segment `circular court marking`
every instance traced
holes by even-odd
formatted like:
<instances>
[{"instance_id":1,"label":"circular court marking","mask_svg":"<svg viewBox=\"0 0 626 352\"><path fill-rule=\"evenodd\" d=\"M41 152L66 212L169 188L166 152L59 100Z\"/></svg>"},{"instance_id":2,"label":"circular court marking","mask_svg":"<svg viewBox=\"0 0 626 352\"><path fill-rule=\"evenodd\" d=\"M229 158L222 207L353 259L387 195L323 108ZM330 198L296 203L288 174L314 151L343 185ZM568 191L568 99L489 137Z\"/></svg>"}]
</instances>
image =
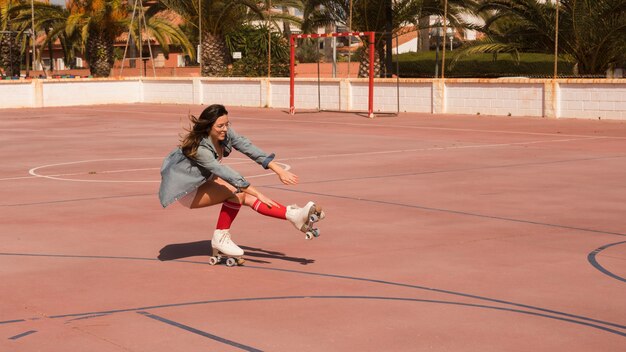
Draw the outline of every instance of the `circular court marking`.
<instances>
[{"instance_id":1,"label":"circular court marking","mask_svg":"<svg viewBox=\"0 0 626 352\"><path fill-rule=\"evenodd\" d=\"M622 242L613 243L602 246L598 248L592 252L588 255L588 261L593 267L601 272L606 275L614 279L624 282L626 282L626 278L620 276L610 271L600 264L598 263L597 259L597 255L608 248L621 245L626 244L626 241L620 241Z\"/></svg>"},{"instance_id":2,"label":"circular court marking","mask_svg":"<svg viewBox=\"0 0 626 352\"><path fill-rule=\"evenodd\" d=\"M626 333L617 329L626 329L625 325L546 308L494 298L461 292L422 286L413 284L345 275L316 272L310 272L298 270L245 265L238 268L256 270L264 270L289 274L312 276L332 279L345 280L400 287L461 297L474 299L492 304L498 304L505 305L505 307L491 306L484 304L474 304L451 301L440 301L450 303L454 305L464 305L482 308L487 308L548 318L594 328L626 337ZM132 311L186 306L202 304L235 302L242 301L269 300L269 296L261 298L230 298L218 300L201 301L150 306L144 306L140 308L127 308L102 311L94 311L79 313L73 313L49 316L53 319L58 318L81 317L102 314L109 314ZM46 257L55 258L133 260L131 261L155 261L160 260L155 258L83 255L49 254L17 253L0 253L0 256ZM176 262L197 265L210 265L203 261L177 259ZM23 322L28 319L15 319L7 321L0 321L0 325ZM282 299L289 298L299 298L299 296L276 297ZM317 296L301 296L303 298L312 298ZM323 296L328 298L337 296ZM427 303L437 303L433 301Z\"/></svg>"},{"instance_id":3,"label":"circular court marking","mask_svg":"<svg viewBox=\"0 0 626 352\"><path fill-rule=\"evenodd\" d=\"M157 183L161 180L115 180L93 179L69 178L66 176L89 175L104 174L123 173L153 170L159 171L161 167L153 168L139 168L116 170L100 171L96 172L88 171L72 173L58 174L49 175L41 174L40 171L48 168L71 165L113 161L131 161L163 159L163 157L146 157L144 158L120 158L98 159L85 160L68 162L51 164L31 168L28 172L32 176L62 181L84 182L107 183ZM240 164L249 159L241 158L230 158L230 160L239 162L224 164L228 166ZM273 175L274 172L246 176L244 178L255 178ZM291 165L274 161L286 170L291 170Z\"/></svg>"},{"instance_id":4,"label":"circular court marking","mask_svg":"<svg viewBox=\"0 0 626 352\"><path fill-rule=\"evenodd\" d=\"M317 299L352 300L393 301L409 303L421 303L472 308L518 314L548 319L591 328L599 330L620 336L626 337L626 333L615 328L624 329L624 326L608 322L542 308L471 295L463 293L429 288L430 291L452 294L458 296L475 298L492 303L503 303L513 307L505 307L494 305L444 300L423 299L410 297L371 296L359 295L304 295L234 298L173 303L158 305L125 308L53 315L47 317L51 319L60 319L75 318L82 319L99 317L105 315L128 312L138 312L166 308L241 302L303 300ZM379 283L421 289L426 289L418 286L396 282L384 281L358 277L354 277L331 274L315 273L292 270L257 267L248 267L254 269L269 270L290 273L316 275L323 277L355 280L373 283ZM43 256L73 258L119 259L142 260L151 261L155 259L135 257L110 257L62 255L39 255L33 256ZM26 322L37 318L25 318L6 321L0 321L0 325ZM192 261L179 261L186 263L208 265L207 263ZM18 255L31 256L27 254L20 254L0 253L0 255Z\"/></svg>"}]
</instances>

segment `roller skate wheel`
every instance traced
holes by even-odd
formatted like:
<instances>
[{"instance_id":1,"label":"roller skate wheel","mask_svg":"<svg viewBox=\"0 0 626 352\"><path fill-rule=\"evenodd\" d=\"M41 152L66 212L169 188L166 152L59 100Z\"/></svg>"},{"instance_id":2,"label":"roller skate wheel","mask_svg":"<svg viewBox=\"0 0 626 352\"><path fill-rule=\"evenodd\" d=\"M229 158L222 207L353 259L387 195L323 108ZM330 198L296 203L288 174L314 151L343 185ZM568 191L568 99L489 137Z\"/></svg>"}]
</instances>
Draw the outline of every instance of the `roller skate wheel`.
<instances>
[{"instance_id":1,"label":"roller skate wheel","mask_svg":"<svg viewBox=\"0 0 626 352\"><path fill-rule=\"evenodd\" d=\"M313 215L312 213L309 217L310 222L315 222L319 221L319 217L318 215L314 213Z\"/></svg>"},{"instance_id":2,"label":"roller skate wheel","mask_svg":"<svg viewBox=\"0 0 626 352\"><path fill-rule=\"evenodd\" d=\"M226 261L226 265L229 267L235 266L237 264L237 260L234 258L228 258Z\"/></svg>"},{"instance_id":3,"label":"roller skate wheel","mask_svg":"<svg viewBox=\"0 0 626 352\"><path fill-rule=\"evenodd\" d=\"M320 236L320 232L319 229L315 228L316 229L312 229L311 232L312 233L314 237L318 237Z\"/></svg>"},{"instance_id":4,"label":"roller skate wheel","mask_svg":"<svg viewBox=\"0 0 626 352\"><path fill-rule=\"evenodd\" d=\"M305 237L305 239L310 240L314 237L313 233L309 231L310 232L306 232Z\"/></svg>"},{"instance_id":5,"label":"roller skate wheel","mask_svg":"<svg viewBox=\"0 0 626 352\"><path fill-rule=\"evenodd\" d=\"M215 264L219 263L220 259L218 257L212 256L209 259L209 264L212 265L217 265Z\"/></svg>"}]
</instances>

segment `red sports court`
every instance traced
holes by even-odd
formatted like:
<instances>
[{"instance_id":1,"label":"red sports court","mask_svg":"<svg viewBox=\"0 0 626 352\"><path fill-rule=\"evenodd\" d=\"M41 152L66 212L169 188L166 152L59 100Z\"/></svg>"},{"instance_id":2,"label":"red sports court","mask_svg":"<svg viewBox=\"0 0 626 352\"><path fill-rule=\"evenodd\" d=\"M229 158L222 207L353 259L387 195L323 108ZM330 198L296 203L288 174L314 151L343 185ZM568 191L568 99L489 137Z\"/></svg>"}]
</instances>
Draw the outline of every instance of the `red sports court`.
<instances>
[{"instance_id":1,"label":"red sports court","mask_svg":"<svg viewBox=\"0 0 626 352\"><path fill-rule=\"evenodd\" d=\"M233 238L246 252L244 267L209 266L207 254L219 207L190 210L175 204L163 211L156 197L161 161L178 142L189 112L199 114L203 106L133 104L33 109L0 110L1 189L0 312L0 351L479 351L622 351L626 340L626 229L624 220L626 193L626 123L609 121L414 114L369 119L353 114L301 112L291 116L287 110L228 107L233 127L301 177L299 185L288 187L237 152L225 160L265 193L284 204L302 204L311 199L323 205L328 216L320 223L321 237L308 241L289 224L242 209L232 228Z\"/></svg>"}]
</instances>

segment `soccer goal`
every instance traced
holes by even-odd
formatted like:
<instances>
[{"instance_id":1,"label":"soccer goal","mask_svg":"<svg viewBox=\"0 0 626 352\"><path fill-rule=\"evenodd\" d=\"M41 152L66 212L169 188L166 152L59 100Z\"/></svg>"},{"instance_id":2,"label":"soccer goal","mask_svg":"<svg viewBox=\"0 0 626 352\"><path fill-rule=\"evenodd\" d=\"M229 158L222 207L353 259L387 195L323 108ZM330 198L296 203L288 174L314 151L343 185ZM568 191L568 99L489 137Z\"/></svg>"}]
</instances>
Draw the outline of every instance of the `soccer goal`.
<instances>
[{"instance_id":1,"label":"soccer goal","mask_svg":"<svg viewBox=\"0 0 626 352\"><path fill-rule=\"evenodd\" d=\"M295 104L296 97L295 82L295 55L296 39L301 39L310 38L314 39L321 38L344 37L361 37L368 41L369 55L369 70L368 93L367 115L370 119L374 117L374 84L375 40L375 32L342 32L340 33L312 34L292 34L290 37L290 114L295 114L296 105ZM317 90L318 100L318 109L319 111L323 110L321 106L321 88L318 68Z\"/></svg>"}]
</instances>

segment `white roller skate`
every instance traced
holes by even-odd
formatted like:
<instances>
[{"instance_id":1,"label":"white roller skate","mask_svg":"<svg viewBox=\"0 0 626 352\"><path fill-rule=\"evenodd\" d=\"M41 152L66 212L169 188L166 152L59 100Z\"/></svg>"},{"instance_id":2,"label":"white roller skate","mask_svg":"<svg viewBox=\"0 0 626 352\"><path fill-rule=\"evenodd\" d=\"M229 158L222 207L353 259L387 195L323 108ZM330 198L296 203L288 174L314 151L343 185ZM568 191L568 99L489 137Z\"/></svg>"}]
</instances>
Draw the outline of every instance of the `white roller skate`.
<instances>
[{"instance_id":1,"label":"white roller skate","mask_svg":"<svg viewBox=\"0 0 626 352\"><path fill-rule=\"evenodd\" d=\"M212 254L209 259L209 265L215 265L221 262L222 258L226 258L226 265L230 267L243 264L246 260L242 257L245 252L231 240L231 236L228 229L223 230L215 230L211 243L212 247Z\"/></svg>"},{"instance_id":2,"label":"white roller skate","mask_svg":"<svg viewBox=\"0 0 626 352\"><path fill-rule=\"evenodd\" d=\"M305 233L305 238L310 239L321 236L319 229L313 227L315 223L321 220L325 217L325 214L320 206L311 201L301 208L295 205L287 206L286 217L298 230Z\"/></svg>"}]
</instances>

